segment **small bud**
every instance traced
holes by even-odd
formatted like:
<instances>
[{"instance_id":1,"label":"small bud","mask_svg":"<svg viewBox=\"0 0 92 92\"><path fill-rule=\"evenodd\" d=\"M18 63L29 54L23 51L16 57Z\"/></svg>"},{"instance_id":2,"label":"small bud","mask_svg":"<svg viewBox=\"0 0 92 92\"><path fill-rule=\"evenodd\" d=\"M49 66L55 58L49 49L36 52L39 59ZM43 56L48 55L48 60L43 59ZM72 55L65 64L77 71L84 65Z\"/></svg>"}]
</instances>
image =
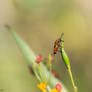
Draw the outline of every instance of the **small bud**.
<instances>
[{"instance_id":1,"label":"small bud","mask_svg":"<svg viewBox=\"0 0 92 92\"><path fill-rule=\"evenodd\" d=\"M56 85L56 90L59 92L61 91L62 87L63 86L59 83L57 84Z\"/></svg>"},{"instance_id":2,"label":"small bud","mask_svg":"<svg viewBox=\"0 0 92 92\"><path fill-rule=\"evenodd\" d=\"M37 55L37 57L35 61L35 62L39 64L42 60L43 59L41 55L39 55L41 54Z\"/></svg>"}]
</instances>

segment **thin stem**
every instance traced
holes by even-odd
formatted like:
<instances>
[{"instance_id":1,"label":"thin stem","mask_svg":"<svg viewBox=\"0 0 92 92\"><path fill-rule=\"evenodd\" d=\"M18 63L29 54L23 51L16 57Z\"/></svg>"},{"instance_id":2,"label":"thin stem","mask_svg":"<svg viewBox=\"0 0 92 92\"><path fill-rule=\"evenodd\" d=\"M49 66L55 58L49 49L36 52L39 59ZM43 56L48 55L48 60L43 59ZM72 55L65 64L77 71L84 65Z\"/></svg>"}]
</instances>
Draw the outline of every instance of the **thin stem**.
<instances>
[{"instance_id":1,"label":"thin stem","mask_svg":"<svg viewBox=\"0 0 92 92\"><path fill-rule=\"evenodd\" d=\"M70 65L69 67L68 65L68 72L73 86L74 90L74 92L78 92L77 87L75 85L72 74L71 69Z\"/></svg>"},{"instance_id":2,"label":"thin stem","mask_svg":"<svg viewBox=\"0 0 92 92\"><path fill-rule=\"evenodd\" d=\"M36 69L33 65L32 67L37 78L41 83L41 79L39 75L37 74Z\"/></svg>"},{"instance_id":3,"label":"thin stem","mask_svg":"<svg viewBox=\"0 0 92 92\"><path fill-rule=\"evenodd\" d=\"M49 60L50 70L50 74L52 74L52 66L51 59L51 55L49 53Z\"/></svg>"},{"instance_id":4,"label":"thin stem","mask_svg":"<svg viewBox=\"0 0 92 92\"><path fill-rule=\"evenodd\" d=\"M47 85L47 88L48 92L51 92L51 88Z\"/></svg>"},{"instance_id":5,"label":"thin stem","mask_svg":"<svg viewBox=\"0 0 92 92\"><path fill-rule=\"evenodd\" d=\"M50 74L48 82L50 80L52 73L52 67L51 58L51 54L49 54L49 62Z\"/></svg>"},{"instance_id":6,"label":"thin stem","mask_svg":"<svg viewBox=\"0 0 92 92\"><path fill-rule=\"evenodd\" d=\"M40 64L38 64L38 69L40 76L41 82L42 80L41 76L42 78L42 76L40 68Z\"/></svg>"}]
</instances>

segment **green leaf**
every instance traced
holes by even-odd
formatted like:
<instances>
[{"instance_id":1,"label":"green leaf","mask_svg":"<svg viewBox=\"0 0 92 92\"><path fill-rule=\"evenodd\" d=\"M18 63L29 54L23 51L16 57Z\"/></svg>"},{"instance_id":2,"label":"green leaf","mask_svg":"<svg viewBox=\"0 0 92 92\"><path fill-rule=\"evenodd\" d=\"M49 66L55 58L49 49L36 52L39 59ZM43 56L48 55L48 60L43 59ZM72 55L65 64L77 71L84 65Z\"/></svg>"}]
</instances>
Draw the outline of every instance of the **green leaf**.
<instances>
[{"instance_id":1,"label":"green leaf","mask_svg":"<svg viewBox=\"0 0 92 92\"><path fill-rule=\"evenodd\" d=\"M28 66L32 66L33 69L36 76L39 80L40 82L40 78L42 78L43 81L47 81L50 75L50 73L43 63L40 63L40 68L41 72L40 70L41 74L41 77L39 76L39 72L37 67L37 63L35 63L36 57L33 51L31 51L33 50L29 48L27 44L23 41L21 39L16 33L10 26L7 26L9 31L12 36L16 41L17 44L25 58L27 63L28 63ZM51 88L54 88L57 83L61 83L61 84L63 87L62 92L68 92L64 85L63 86L62 82L57 79L53 76L51 74L51 77L48 83Z\"/></svg>"}]
</instances>

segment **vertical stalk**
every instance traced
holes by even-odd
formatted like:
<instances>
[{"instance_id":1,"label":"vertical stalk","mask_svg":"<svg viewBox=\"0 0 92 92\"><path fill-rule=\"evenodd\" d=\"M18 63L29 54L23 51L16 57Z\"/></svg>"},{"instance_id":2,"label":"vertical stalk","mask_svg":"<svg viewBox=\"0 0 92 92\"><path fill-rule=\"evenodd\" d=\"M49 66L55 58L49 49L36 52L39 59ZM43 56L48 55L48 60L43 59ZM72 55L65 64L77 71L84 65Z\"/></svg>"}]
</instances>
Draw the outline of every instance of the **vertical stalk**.
<instances>
[{"instance_id":1,"label":"vertical stalk","mask_svg":"<svg viewBox=\"0 0 92 92\"><path fill-rule=\"evenodd\" d=\"M69 67L68 65L68 69L67 69L72 83L74 90L74 92L78 92L77 87L75 85L72 74L71 69L70 65Z\"/></svg>"},{"instance_id":2,"label":"vertical stalk","mask_svg":"<svg viewBox=\"0 0 92 92\"><path fill-rule=\"evenodd\" d=\"M49 54L49 65L50 73L48 81L50 80L52 73L52 67L51 58L51 54Z\"/></svg>"}]
</instances>

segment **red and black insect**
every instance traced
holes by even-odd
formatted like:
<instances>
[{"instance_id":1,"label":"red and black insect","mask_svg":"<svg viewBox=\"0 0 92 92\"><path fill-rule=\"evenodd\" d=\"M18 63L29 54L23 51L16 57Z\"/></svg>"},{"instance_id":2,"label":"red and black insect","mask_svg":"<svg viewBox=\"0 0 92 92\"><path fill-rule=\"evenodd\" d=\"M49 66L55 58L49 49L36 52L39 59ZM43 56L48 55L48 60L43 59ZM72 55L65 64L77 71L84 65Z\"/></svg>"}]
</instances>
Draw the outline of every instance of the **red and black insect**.
<instances>
[{"instance_id":1,"label":"red and black insect","mask_svg":"<svg viewBox=\"0 0 92 92\"><path fill-rule=\"evenodd\" d=\"M64 41L61 39L64 34L65 33L62 33L60 38L57 39L54 44L54 48L53 53L54 55L57 54L58 51L61 45L61 41Z\"/></svg>"}]
</instances>

